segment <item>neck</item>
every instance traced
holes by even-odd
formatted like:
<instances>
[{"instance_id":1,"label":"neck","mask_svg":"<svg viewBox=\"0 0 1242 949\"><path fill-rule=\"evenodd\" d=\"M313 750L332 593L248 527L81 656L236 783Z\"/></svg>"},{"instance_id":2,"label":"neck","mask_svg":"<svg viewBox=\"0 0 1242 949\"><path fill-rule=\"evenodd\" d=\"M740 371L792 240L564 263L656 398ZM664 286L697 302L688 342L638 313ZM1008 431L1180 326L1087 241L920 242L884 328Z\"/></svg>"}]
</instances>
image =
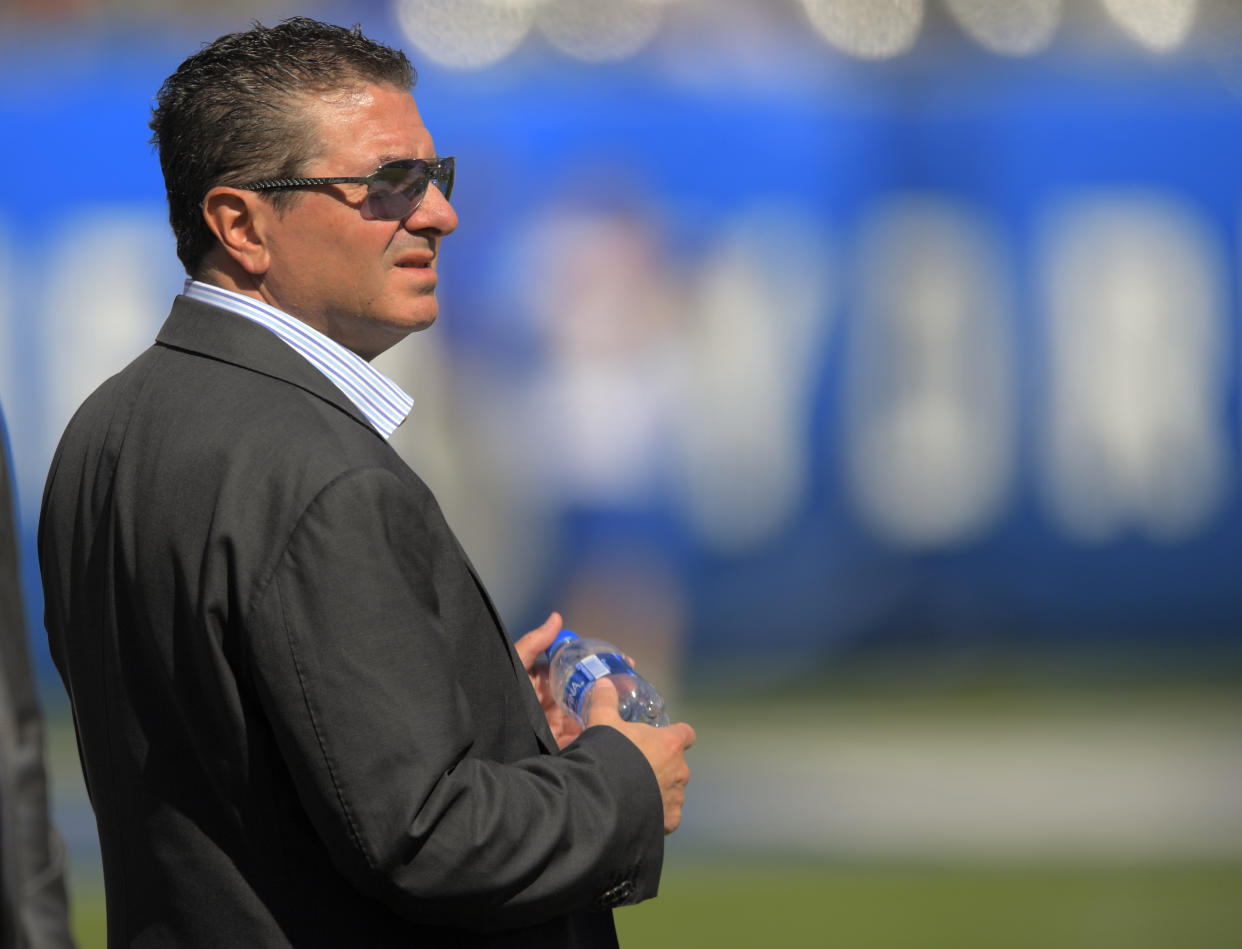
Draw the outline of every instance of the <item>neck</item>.
<instances>
[{"instance_id":1,"label":"neck","mask_svg":"<svg viewBox=\"0 0 1242 949\"><path fill-rule=\"evenodd\" d=\"M237 267L222 266L208 259L191 277L196 280L259 299L264 299L260 289L261 279Z\"/></svg>"}]
</instances>

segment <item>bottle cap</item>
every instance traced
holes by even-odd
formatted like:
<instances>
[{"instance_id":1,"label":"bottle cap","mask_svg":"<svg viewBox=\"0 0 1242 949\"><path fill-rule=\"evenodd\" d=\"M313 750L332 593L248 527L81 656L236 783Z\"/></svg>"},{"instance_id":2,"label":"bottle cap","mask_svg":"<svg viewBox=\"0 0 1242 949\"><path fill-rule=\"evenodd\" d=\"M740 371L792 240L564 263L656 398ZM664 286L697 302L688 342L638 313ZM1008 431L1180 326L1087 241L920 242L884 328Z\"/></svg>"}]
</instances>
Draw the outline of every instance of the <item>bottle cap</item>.
<instances>
[{"instance_id":1,"label":"bottle cap","mask_svg":"<svg viewBox=\"0 0 1242 949\"><path fill-rule=\"evenodd\" d=\"M572 631L568 629L562 629L547 650L547 656L550 658L566 643L572 640L577 640L579 637Z\"/></svg>"}]
</instances>

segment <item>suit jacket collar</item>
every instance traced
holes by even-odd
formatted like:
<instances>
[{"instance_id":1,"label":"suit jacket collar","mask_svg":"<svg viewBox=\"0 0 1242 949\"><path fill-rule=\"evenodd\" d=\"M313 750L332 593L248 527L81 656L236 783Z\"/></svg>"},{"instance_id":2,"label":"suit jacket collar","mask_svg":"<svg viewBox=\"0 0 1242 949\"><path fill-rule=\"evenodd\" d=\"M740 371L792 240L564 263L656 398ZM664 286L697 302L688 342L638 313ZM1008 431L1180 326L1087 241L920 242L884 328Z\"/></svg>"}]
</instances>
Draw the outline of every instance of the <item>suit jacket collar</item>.
<instances>
[{"instance_id":1,"label":"suit jacket collar","mask_svg":"<svg viewBox=\"0 0 1242 949\"><path fill-rule=\"evenodd\" d=\"M219 360L286 382L334 405L379 437L366 418L347 396L320 371L272 332L262 326L234 313L179 294L174 301L169 315L156 337L158 344Z\"/></svg>"}]
</instances>

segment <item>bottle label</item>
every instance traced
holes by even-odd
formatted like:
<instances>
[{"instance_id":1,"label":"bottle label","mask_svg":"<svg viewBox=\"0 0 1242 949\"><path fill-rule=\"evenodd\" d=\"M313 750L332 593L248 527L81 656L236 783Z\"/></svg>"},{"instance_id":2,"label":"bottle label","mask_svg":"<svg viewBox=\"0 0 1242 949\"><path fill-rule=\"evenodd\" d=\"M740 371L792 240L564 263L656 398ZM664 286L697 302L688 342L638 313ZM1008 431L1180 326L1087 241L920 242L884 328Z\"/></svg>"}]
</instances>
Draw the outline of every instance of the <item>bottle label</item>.
<instances>
[{"instance_id":1,"label":"bottle label","mask_svg":"<svg viewBox=\"0 0 1242 949\"><path fill-rule=\"evenodd\" d=\"M586 656L575 665L574 670L565 685L565 702L568 707L580 721L584 718L581 706L587 689L595 680L613 674L631 673L632 669L623 657L618 654L601 653Z\"/></svg>"}]
</instances>

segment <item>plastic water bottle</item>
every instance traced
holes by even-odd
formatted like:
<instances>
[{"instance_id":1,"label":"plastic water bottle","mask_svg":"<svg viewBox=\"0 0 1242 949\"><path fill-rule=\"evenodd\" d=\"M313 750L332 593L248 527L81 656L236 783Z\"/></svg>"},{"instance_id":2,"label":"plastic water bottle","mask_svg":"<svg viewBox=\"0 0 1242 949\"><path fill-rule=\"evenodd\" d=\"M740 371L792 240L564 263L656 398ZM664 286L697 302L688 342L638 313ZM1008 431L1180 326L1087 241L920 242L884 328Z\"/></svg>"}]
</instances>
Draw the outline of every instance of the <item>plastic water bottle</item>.
<instances>
[{"instance_id":1,"label":"plastic water bottle","mask_svg":"<svg viewBox=\"0 0 1242 949\"><path fill-rule=\"evenodd\" d=\"M591 689L597 680L606 677L611 680L618 694L618 712L623 720L661 727L670 724L662 697L654 687L637 673L615 646L601 640L577 637L571 630L563 629L548 649L551 683L561 705L584 726Z\"/></svg>"}]
</instances>

